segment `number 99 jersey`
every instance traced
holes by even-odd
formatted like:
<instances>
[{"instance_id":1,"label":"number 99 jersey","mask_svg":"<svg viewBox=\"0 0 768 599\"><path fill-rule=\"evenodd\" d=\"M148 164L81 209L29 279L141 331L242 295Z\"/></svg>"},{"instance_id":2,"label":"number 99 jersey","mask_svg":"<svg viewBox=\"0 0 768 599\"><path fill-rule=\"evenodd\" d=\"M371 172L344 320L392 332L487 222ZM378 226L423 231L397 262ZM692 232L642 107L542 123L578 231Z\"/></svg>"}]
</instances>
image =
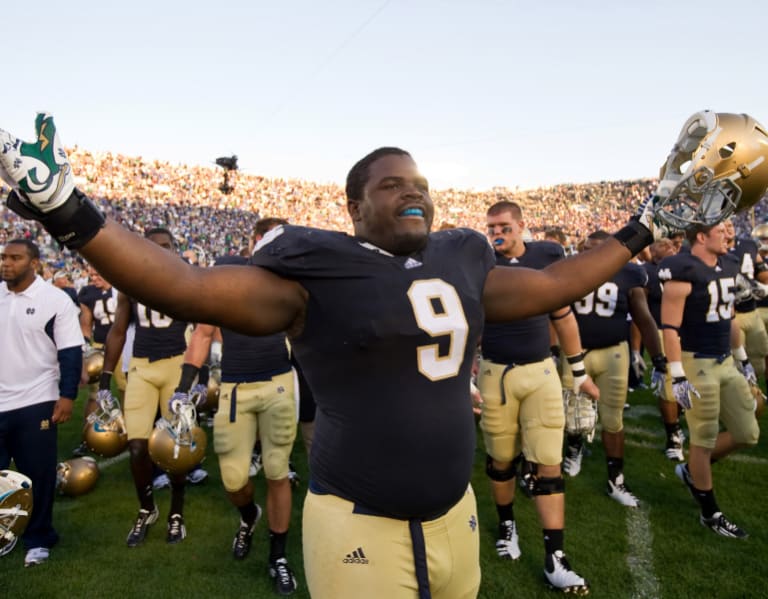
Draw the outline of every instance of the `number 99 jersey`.
<instances>
[{"instance_id":1,"label":"number 99 jersey","mask_svg":"<svg viewBox=\"0 0 768 599\"><path fill-rule=\"evenodd\" d=\"M396 256L345 234L293 226L274 229L252 258L252 263L301 283L309 293L304 329L290 342L315 397L318 409L311 463L313 484L383 515L402 518L435 516L446 511L464 495L471 475L475 446L475 427L469 395L470 368L483 325L482 294L487 274L494 265L493 251L481 235L468 229L454 229L432 233L424 250L405 256Z\"/></svg>"}]
</instances>

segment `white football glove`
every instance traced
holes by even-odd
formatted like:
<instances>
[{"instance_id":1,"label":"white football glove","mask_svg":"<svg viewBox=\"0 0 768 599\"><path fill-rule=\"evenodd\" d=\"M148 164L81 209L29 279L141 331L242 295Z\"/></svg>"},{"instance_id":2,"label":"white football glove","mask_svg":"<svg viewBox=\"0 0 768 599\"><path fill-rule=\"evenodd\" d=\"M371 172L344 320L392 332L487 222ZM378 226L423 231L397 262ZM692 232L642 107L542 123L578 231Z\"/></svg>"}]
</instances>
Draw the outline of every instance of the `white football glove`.
<instances>
[{"instance_id":1,"label":"white football glove","mask_svg":"<svg viewBox=\"0 0 768 599\"><path fill-rule=\"evenodd\" d=\"M49 212L63 204L71 195L75 187L73 173L64 149L60 142L52 115L45 113L38 113L35 122L35 130L36 138L34 142L24 142L0 128L0 175L18 194L23 202L44 213Z\"/></svg>"},{"instance_id":2,"label":"white football glove","mask_svg":"<svg viewBox=\"0 0 768 599\"><path fill-rule=\"evenodd\" d=\"M96 400L99 406L103 411L108 413L112 411L112 409L117 408L119 409L119 404L117 400L113 395L110 390L102 389L97 392L97 398Z\"/></svg>"},{"instance_id":3,"label":"white football glove","mask_svg":"<svg viewBox=\"0 0 768 599\"><path fill-rule=\"evenodd\" d=\"M749 361L738 361L737 359L736 364L737 368L745 378L750 385L757 385L757 377L755 369Z\"/></svg>"},{"instance_id":4,"label":"white football glove","mask_svg":"<svg viewBox=\"0 0 768 599\"><path fill-rule=\"evenodd\" d=\"M198 407L206 402L208 393L208 386L200 383L196 383L191 389L189 393L189 397L192 402L197 407Z\"/></svg>"},{"instance_id":5,"label":"white football glove","mask_svg":"<svg viewBox=\"0 0 768 599\"><path fill-rule=\"evenodd\" d=\"M168 402L169 411L174 415L179 415L187 406L191 406L192 402L189 394L183 392L175 391Z\"/></svg>"},{"instance_id":6,"label":"white football glove","mask_svg":"<svg viewBox=\"0 0 768 599\"><path fill-rule=\"evenodd\" d=\"M645 373L647 367L645 362L640 351L633 350L631 356L631 365L636 378L640 381L643 377Z\"/></svg>"},{"instance_id":7,"label":"white football glove","mask_svg":"<svg viewBox=\"0 0 768 599\"><path fill-rule=\"evenodd\" d=\"M681 408L686 410L692 408L692 400L693 396L700 400L700 394L686 377L674 377L672 383L673 394L676 401Z\"/></svg>"}]
</instances>

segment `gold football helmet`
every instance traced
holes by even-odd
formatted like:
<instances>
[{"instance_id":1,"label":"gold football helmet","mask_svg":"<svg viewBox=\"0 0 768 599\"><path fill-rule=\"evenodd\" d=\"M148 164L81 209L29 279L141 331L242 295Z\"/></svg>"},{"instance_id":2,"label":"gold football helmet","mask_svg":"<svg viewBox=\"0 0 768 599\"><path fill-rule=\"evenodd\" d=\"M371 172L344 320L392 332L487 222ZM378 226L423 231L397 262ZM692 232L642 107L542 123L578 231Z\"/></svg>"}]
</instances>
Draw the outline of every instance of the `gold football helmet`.
<instances>
[{"instance_id":1,"label":"gold football helmet","mask_svg":"<svg viewBox=\"0 0 768 599\"><path fill-rule=\"evenodd\" d=\"M203 402L198 404L201 411L213 412L218 408L220 391L221 375L221 367L211 367L207 387L207 394Z\"/></svg>"},{"instance_id":2,"label":"gold football helmet","mask_svg":"<svg viewBox=\"0 0 768 599\"><path fill-rule=\"evenodd\" d=\"M92 490L96 483L99 477L99 469L94 459L90 457L80 457L67 460L58 464L57 469L57 489L60 494L74 497L82 495Z\"/></svg>"},{"instance_id":3,"label":"gold football helmet","mask_svg":"<svg viewBox=\"0 0 768 599\"><path fill-rule=\"evenodd\" d=\"M765 128L749 115L720 113L705 110L692 115L685 124L660 174L660 182L655 194L654 203L655 218L674 229L685 229L695 225L713 225L721 222L734 212L746 210L762 198L768 187L768 134Z\"/></svg>"},{"instance_id":4,"label":"gold football helmet","mask_svg":"<svg viewBox=\"0 0 768 599\"><path fill-rule=\"evenodd\" d=\"M95 411L88 416L83 432L83 439L90 450L104 457L112 457L121 453L127 447L127 433L120 406L116 402L110 406L102 406L100 402Z\"/></svg>"},{"instance_id":5,"label":"gold football helmet","mask_svg":"<svg viewBox=\"0 0 768 599\"><path fill-rule=\"evenodd\" d=\"M149 453L152 460L158 467L171 474L185 474L191 470L204 459L207 445L207 438L205 432L197 425L195 407L191 404L186 404L181 407L178 413L169 420L162 418L158 420L149 438Z\"/></svg>"},{"instance_id":6,"label":"gold football helmet","mask_svg":"<svg viewBox=\"0 0 768 599\"><path fill-rule=\"evenodd\" d=\"M586 437L589 442L593 439L598 416L596 402L591 396L581 392L574 392L573 390L563 388L563 399L565 414L565 432L572 435L582 435Z\"/></svg>"},{"instance_id":7,"label":"gold football helmet","mask_svg":"<svg viewBox=\"0 0 768 599\"><path fill-rule=\"evenodd\" d=\"M754 227L752 231L751 236L758 245L758 250L762 252L768 252L768 223L763 223Z\"/></svg>"},{"instance_id":8,"label":"gold football helmet","mask_svg":"<svg viewBox=\"0 0 768 599\"><path fill-rule=\"evenodd\" d=\"M27 526L33 508L32 484L29 478L18 472L10 470L0 470L0 557L11 552Z\"/></svg>"},{"instance_id":9,"label":"gold football helmet","mask_svg":"<svg viewBox=\"0 0 768 599\"><path fill-rule=\"evenodd\" d=\"M98 382L103 369L104 359L104 352L100 349L91 347L86 350L83 357L84 366L88 375L88 381L90 385Z\"/></svg>"}]
</instances>

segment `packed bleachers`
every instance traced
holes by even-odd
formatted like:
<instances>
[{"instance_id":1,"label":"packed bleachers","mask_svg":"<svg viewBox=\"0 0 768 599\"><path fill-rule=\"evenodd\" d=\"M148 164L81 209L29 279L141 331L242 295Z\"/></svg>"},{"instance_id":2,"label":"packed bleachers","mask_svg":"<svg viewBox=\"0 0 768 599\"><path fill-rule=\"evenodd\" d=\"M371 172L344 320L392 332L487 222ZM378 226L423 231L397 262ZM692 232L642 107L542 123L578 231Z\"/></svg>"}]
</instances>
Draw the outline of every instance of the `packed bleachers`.
<instances>
[{"instance_id":1,"label":"packed bleachers","mask_svg":"<svg viewBox=\"0 0 768 599\"><path fill-rule=\"evenodd\" d=\"M295 224L351 232L343 188L339 185L291 179L273 179L232 170L229 181L234 190L227 195L220 190L223 171L215 167L191 166L108 153L92 153L76 147L68 150L78 186L101 205L107 214L138 233L155 226L166 226L176 235L181 250L194 248L209 261L219 255L236 253L246 246L256 220L265 216L281 216ZM655 179L629 181L606 181L584 184L563 184L528 190L497 188L483 191L450 189L432 191L436 208L435 227L456 226L482 229L486 208L503 197L521 203L527 226L535 238L540 238L547 227L560 227L574 243L595 229L613 230L626 220L630 213L656 186ZM0 243L11 237L30 237L41 246L50 272L63 267L78 279L78 258L57 246L37 223L22 220L2 205L0 209ZM751 215L739 215L736 229L747 235L752 226ZM768 218L764 201L755 210L755 223ZM3 198L9 189L2 187Z\"/></svg>"}]
</instances>

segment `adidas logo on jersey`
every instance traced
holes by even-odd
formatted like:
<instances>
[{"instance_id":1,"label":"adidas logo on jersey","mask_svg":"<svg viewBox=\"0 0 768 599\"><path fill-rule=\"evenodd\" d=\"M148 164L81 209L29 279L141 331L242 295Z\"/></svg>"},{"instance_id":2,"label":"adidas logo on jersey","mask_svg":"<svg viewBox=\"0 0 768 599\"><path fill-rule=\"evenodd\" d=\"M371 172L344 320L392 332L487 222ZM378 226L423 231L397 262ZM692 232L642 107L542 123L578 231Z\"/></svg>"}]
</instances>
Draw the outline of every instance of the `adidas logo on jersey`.
<instances>
[{"instance_id":1,"label":"adidas logo on jersey","mask_svg":"<svg viewBox=\"0 0 768 599\"><path fill-rule=\"evenodd\" d=\"M422 263L415 259L411 257L410 257L405 261L404 265L404 269L411 269L416 268L422 266Z\"/></svg>"},{"instance_id":2,"label":"adidas logo on jersey","mask_svg":"<svg viewBox=\"0 0 768 599\"><path fill-rule=\"evenodd\" d=\"M349 554L343 559L343 563L352 564L368 564L369 562L368 558L365 555L362 548L358 547L356 550Z\"/></svg>"}]
</instances>

